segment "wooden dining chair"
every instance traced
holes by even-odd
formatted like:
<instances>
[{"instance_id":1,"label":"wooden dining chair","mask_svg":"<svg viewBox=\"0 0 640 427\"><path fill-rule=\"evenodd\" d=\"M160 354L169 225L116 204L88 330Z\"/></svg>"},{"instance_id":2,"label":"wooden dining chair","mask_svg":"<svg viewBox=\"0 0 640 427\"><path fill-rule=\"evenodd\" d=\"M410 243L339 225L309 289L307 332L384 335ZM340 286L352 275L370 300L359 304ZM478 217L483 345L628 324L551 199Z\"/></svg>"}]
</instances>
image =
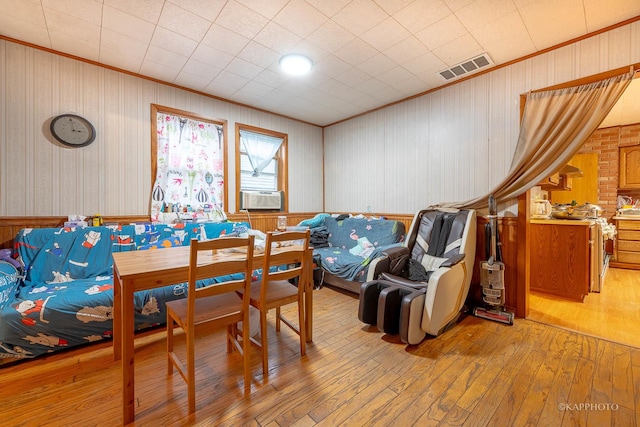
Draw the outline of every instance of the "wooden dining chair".
<instances>
[{"instance_id":1,"label":"wooden dining chair","mask_svg":"<svg viewBox=\"0 0 640 427\"><path fill-rule=\"evenodd\" d=\"M280 331L280 322L284 323L299 335L301 356L306 355L306 334L304 304L304 289L308 284L310 262L309 249L310 231L300 231L272 232L267 233L264 256L262 266L262 279L255 282L251 285L250 304L260 311L260 342L251 337L252 342L261 349L263 374L266 378L268 374L267 312L272 309L276 309L275 323L276 331ZM297 302L298 316L297 325L282 315L280 307Z\"/></svg>"},{"instance_id":2,"label":"wooden dining chair","mask_svg":"<svg viewBox=\"0 0 640 427\"><path fill-rule=\"evenodd\" d=\"M235 237L221 238L205 241L191 240L188 280L188 289L187 298L167 302L167 330L168 374L172 375L174 366L188 385L188 409L190 414L195 411L195 337L196 327L206 323L208 330L226 327L227 353L231 353L234 347L243 355L244 383L245 394L249 393L251 384L250 357L249 323L249 301L242 299L238 292L248 292L251 286L252 274L252 262L254 246L254 235L247 238ZM186 337L186 369L174 350L174 325L182 328ZM234 274L235 279L201 286L203 279L215 278ZM238 322L242 322L242 331L238 327ZM236 279L238 273L242 273L242 278Z\"/></svg>"}]
</instances>

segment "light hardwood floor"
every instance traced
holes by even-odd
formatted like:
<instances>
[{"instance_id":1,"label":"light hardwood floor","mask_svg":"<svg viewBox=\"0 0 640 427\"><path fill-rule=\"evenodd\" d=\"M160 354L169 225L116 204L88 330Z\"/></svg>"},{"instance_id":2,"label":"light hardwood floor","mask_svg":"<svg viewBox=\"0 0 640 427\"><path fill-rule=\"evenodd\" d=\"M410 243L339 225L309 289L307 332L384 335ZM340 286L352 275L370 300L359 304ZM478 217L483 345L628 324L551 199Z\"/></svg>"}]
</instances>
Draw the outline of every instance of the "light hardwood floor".
<instances>
[{"instance_id":1,"label":"light hardwood floor","mask_svg":"<svg viewBox=\"0 0 640 427\"><path fill-rule=\"evenodd\" d=\"M531 293L530 298L530 308L529 319L560 327L620 343L640 348L640 270L609 268L606 273L605 280L600 293L590 293L581 303L539 293Z\"/></svg>"},{"instance_id":2,"label":"light hardwood floor","mask_svg":"<svg viewBox=\"0 0 640 427\"><path fill-rule=\"evenodd\" d=\"M640 426L640 350L524 319L516 319L513 327L469 316L448 332L410 347L357 321L358 300L325 287L314 294L314 342L308 346L306 357L300 358L297 337L285 328L277 336L270 327L270 376L262 379L258 352L254 352L252 394L243 398L241 358L237 353L227 356L222 333L200 339L197 356L197 412L187 417L185 382L175 373L167 378L165 334L159 330L136 339L136 426L340 426L403 426L454 425L477 426ZM121 424L120 365L112 360L112 348L104 343L0 369L0 426L111 426Z\"/></svg>"}]
</instances>

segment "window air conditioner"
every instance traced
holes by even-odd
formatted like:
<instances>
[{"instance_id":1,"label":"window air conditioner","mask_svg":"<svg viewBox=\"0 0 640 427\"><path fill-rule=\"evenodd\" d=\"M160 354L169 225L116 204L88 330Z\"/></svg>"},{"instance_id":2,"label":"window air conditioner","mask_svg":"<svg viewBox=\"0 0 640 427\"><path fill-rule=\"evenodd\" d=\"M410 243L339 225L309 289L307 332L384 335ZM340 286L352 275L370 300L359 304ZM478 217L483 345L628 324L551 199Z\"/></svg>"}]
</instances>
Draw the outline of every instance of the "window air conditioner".
<instances>
[{"instance_id":1,"label":"window air conditioner","mask_svg":"<svg viewBox=\"0 0 640 427\"><path fill-rule=\"evenodd\" d=\"M240 191L240 209L255 210L283 210L283 204L284 200L282 191Z\"/></svg>"}]
</instances>

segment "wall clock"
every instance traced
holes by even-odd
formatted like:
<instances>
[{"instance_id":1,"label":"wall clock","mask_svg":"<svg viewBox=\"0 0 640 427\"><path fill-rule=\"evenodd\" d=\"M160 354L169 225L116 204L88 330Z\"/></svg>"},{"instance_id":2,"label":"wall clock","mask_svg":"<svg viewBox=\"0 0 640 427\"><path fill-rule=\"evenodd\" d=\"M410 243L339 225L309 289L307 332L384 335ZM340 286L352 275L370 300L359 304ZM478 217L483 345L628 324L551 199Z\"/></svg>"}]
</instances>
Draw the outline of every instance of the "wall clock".
<instances>
[{"instance_id":1,"label":"wall clock","mask_svg":"<svg viewBox=\"0 0 640 427\"><path fill-rule=\"evenodd\" d=\"M75 147L81 147L89 145L95 140L96 134L94 126L86 119L80 116L72 114L62 114L53 118L50 125L50 130L54 138L65 145Z\"/></svg>"}]
</instances>

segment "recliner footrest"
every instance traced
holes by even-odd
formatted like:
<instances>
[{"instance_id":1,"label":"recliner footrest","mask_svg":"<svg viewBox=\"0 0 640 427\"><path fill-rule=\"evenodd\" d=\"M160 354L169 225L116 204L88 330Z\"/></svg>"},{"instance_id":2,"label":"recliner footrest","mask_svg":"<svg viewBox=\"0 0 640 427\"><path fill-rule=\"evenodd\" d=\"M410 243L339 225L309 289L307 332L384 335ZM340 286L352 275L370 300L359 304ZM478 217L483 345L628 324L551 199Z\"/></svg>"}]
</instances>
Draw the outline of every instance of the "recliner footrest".
<instances>
[{"instance_id":1,"label":"recliner footrest","mask_svg":"<svg viewBox=\"0 0 640 427\"><path fill-rule=\"evenodd\" d=\"M391 335L397 335L399 331L400 309L400 305L402 298L401 288L389 286L381 290L378 301L377 326L379 330Z\"/></svg>"}]
</instances>

